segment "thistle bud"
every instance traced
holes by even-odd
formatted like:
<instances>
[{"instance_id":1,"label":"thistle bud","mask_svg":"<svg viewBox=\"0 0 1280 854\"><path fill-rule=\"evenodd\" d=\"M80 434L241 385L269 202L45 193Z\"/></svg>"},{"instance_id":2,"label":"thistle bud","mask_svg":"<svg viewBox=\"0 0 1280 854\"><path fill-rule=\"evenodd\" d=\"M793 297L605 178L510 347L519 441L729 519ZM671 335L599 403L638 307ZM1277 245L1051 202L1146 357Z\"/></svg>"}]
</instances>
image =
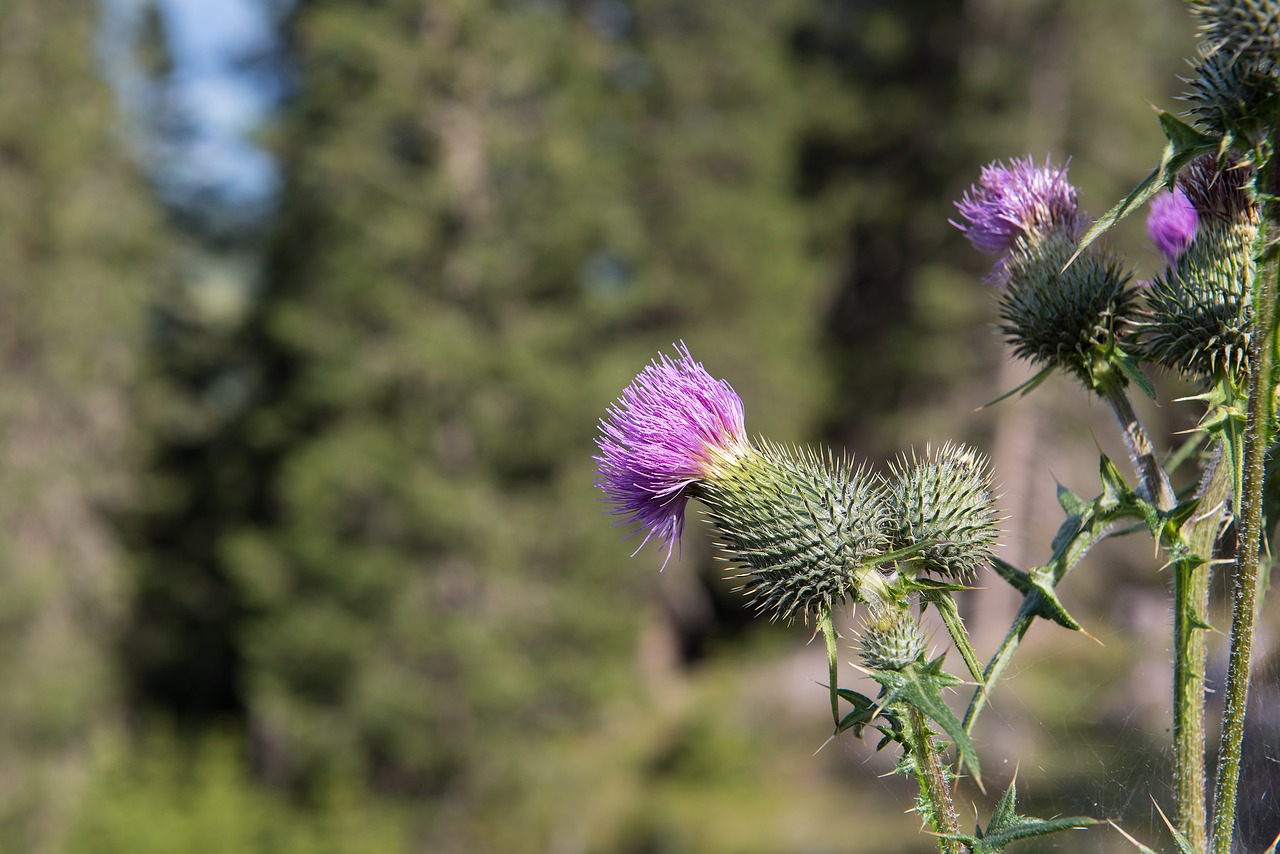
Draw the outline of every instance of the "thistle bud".
<instances>
[{"instance_id":1,"label":"thistle bud","mask_svg":"<svg viewBox=\"0 0 1280 854\"><path fill-rule=\"evenodd\" d=\"M887 584L876 568L876 558L888 549L888 516L882 482L849 462L765 444L748 456L740 457L699 483L696 491L732 560L741 568L742 588L758 610L788 620L800 615L818 614L846 600L878 603L885 597Z\"/></svg>"},{"instance_id":2,"label":"thistle bud","mask_svg":"<svg viewBox=\"0 0 1280 854\"><path fill-rule=\"evenodd\" d=\"M1181 98L1191 104L1187 115L1205 132L1219 136L1229 134L1251 145L1259 143L1273 126L1280 97L1280 57L1272 56L1257 58L1241 57L1222 51L1216 51L1197 58L1193 63L1193 75L1185 80L1190 88Z\"/></svg>"},{"instance_id":3,"label":"thistle bud","mask_svg":"<svg viewBox=\"0 0 1280 854\"><path fill-rule=\"evenodd\" d=\"M1126 287L1130 277L1118 260L1105 253L1091 249L1073 260L1078 240L1066 234L1054 234L1035 241L1023 241L1005 261L1006 287L1001 291L999 303L1000 327L1016 355L1046 367L1059 367L1071 370L1089 387L1095 387L1095 354L1102 352L1126 332L1135 315L1136 302L1133 289Z\"/></svg>"},{"instance_id":4,"label":"thistle bud","mask_svg":"<svg viewBox=\"0 0 1280 854\"><path fill-rule=\"evenodd\" d=\"M1251 321L1251 287L1257 270L1253 254L1261 214L1248 189L1252 181L1252 170L1240 164L1221 170L1212 154L1194 160L1178 177L1178 185L1195 209L1199 223L1193 241L1162 276L1154 280L1144 294L1145 311L1140 326L1141 351L1146 359L1183 375L1206 382L1228 379L1240 383L1248 371L1248 340Z\"/></svg>"},{"instance_id":5,"label":"thistle bud","mask_svg":"<svg viewBox=\"0 0 1280 854\"><path fill-rule=\"evenodd\" d=\"M997 521L988 462L978 451L963 446L948 444L937 450L929 449L922 460L904 461L893 467L890 489L890 505L895 524L893 549L931 543L913 557L923 570L961 581L971 580L979 567L988 561L997 538Z\"/></svg>"},{"instance_id":6,"label":"thistle bud","mask_svg":"<svg viewBox=\"0 0 1280 854\"><path fill-rule=\"evenodd\" d=\"M919 624L907 611L891 607L877 613L868 620L863 629L861 640L861 657L866 666L875 670L900 670L921 659L926 651L927 643Z\"/></svg>"},{"instance_id":7,"label":"thistle bud","mask_svg":"<svg viewBox=\"0 0 1280 854\"><path fill-rule=\"evenodd\" d=\"M1201 21L1200 34L1206 53L1221 53L1231 57L1250 59L1266 59L1280 56L1280 6L1273 0L1190 0L1191 13Z\"/></svg>"}]
</instances>

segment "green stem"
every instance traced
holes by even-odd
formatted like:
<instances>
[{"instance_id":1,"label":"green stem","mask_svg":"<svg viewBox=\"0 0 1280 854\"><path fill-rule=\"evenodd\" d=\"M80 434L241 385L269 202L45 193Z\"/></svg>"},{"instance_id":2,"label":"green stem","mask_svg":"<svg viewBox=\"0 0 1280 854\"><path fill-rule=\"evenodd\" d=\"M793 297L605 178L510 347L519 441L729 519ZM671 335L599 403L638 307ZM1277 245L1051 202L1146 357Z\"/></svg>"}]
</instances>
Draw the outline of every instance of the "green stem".
<instances>
[{"instance_id":1,"label":"green stem","mask_svg":"<svg viewBox=\"0 0 1280 854\"><path fill-rule=\"evenodd\" d=\"M938 837L939 850L944 854L963 854L963 844L954 838L959 835L959 827L948 780L939 760L936 746L924 715L913 705L907 704L909 715L914 766L922 797L930 804L931 820Z\"/></svg>"},{"instance_id":2,"label":"green stem","mask_svg":"<svg viewBox=\"0 0 1280 854\"><path fill-rule=\"evenodd\" d=\"M1265 455L1271 435L1271 373L1276 279L1280 272L1274 248L1267 248L1267 239L1274 239L1280 220L1280 169L1273 152L1267 171L1269 180L1259 182L1274 197L1265 204L1263 224L1259 235L1259 254L1265 256L1265 264L1253 287L1253 322L1249 345L1248 403L1244 440L1239 532L1234 575L1231 639L1214 805L1213 850L1217 854L1230 854L1235 823L1244 726L1249 687L1257 610L1257 597L1261 552L1262 518ZM1271 139L1280 143L1280 119Z\"/></svg>"},{"instance_id":3,"label":"green stem","mask_svg":"<svg viewBox=\"0 0 1280 854\"><path fill-rule=\"evenodd\" d=\"M1225 506L1231 490L1231 466L1222 462L1223 447L1220 443L1214 449L1199 495L1200 516L1188 522L1183 531L1190 555L1175 564L1173 739L1174 743L1175 825L1197 852L1208 849L1205 760L1205 674L1207 643L1209 587L1214 550L1224 521Z\"/></svg>"},{"instance_id":4,"label":"green stem","mask_svg":"<svg viewBox=\"0 0 1280 854\"><path fill-rule=\"evenodd\" d=\"M1143 498L1160 510L1167 511L1174 507L1176 499L1167 475L1157 457L1148 434L1136 412L1121 382L1113 381L1102 385L1098 392L1110 407L1118 423L1133 465L1140 479L1139 491Z\"/></svg>"}]
</instances>

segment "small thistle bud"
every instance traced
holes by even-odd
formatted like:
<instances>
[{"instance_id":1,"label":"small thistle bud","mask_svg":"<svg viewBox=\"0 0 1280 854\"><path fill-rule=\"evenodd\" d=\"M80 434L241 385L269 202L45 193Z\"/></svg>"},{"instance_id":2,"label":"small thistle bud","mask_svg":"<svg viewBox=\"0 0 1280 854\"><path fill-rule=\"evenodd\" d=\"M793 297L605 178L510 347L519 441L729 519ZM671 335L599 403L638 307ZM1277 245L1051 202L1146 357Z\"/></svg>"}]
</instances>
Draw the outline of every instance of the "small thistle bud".
<instances>
[{"instance_id":1,"label":"small thistle bud","mask_svg":"<svg viewBox=\"0 0 1280 854\"><path fill-rule=\"evenodd\" d=\"M1106 349L1125 333L1135 314L1135 290L1127 287L1130 276L1112 256L1090 249L1072 261L1078 243L1074 237L1056 233L1038 241L1022 243L1005 261L1006 286L999 296L1000 328L1016 355L1046 367L1061 367L1073 371L1088 387L1095 387L1095 354Z\"/></svg>"},{"instance_id":2,"label":"small thistle bud","mask_svg":"<svg viewBox=\"0 0 1280 854\"><path fill-rule=\"evenodd\" d=\"M876 557L888 549L888 515L881 481L848 462L763 444L753 455L741 457L698 484L696 493L722 538L721 544L742 570L743 589L758 610L786 620L832 608L842 601L881 601L887 585L875 567Z\"/></svg>"},{"instance_id":3,"label":"small thistle bud","mask_svg":"<svg viewBox=\"0 0 1280 854\"><path fill-rule=\"evenodd\" d=\"M989 468L986 458L973 449L948 443L936 451L928 449L923 460L903 461L893 468L890 489L891 514L896 524L893 539L894 550L934 541L913 558L923 570L962 581L971 580L978 568L989 560L998 535Z\"/></svg>"},{"instance_id":4,"label":"small thistle bud","mask_svg":"<svg viewBox=\"0 0 1280 854\"><path fill-rule=\"evenodd\" d=\"M1256 271L1253 250L1259 224L1260 211L1247 192L1253 173L1246 167L1219 168L1212 154L1194 160L1177 180L1196 211L1199 224L1194 240L1163 276L1154 280L1144 293L1145 312L1140 325L1142 353L1146 359L1188 377L1210 383L1223 378L1241 382L1248 371L1248 344L1251 321L1251 290Z\"/></svg>"},{"instance_id":5,"label":"small thistle bud","mask_svg":"<svg viewBox=\"0 0 1280 854\"><path fill-rule=\"evenodd\" d=\"M926 652L927 642L917 621L905 610L890 608L873 615L864 626L861 641L861 657L866 666L875 670L900 670L920 660Z\"/></svg>"}]
</instances>

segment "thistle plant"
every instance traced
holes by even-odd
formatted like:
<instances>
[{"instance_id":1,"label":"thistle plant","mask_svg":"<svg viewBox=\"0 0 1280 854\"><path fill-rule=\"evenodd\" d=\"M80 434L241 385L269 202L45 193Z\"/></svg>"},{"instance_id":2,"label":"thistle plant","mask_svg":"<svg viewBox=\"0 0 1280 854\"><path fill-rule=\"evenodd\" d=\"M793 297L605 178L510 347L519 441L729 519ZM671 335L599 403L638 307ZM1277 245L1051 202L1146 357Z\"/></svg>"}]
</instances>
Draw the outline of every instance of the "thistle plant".
<instances>
[{"instance_id":1,"label":"thistle plant","mask_svg":"<svg viewBox=\"0 0 1280 854\"><path fill-rule=\"evenodd\" d=\"M960 830L955 787L966 776L982 787L980 760L970 734L1031 626L1039 619L1076 632L1082 627L1057 598L1056 588L1096 544L1119 529L1146 529L1173 578L1173 839L1179 851L1229 854L1233 843L1244 718L1264 562L1271 561L1264 536L1278 521L1267 517L1265 455L1276 446L1276 301L1280 248L1280 4L1275 0L1189 0L1202 29L1181 115L1158 113L1168 143L1157 165L1133 191L1096 221L1082 211L1066 166L1027 157L989 164L957 203L957 226L976 249L993 258L989 275L1001 332L1012 354L1039 369L1030 381L999 399L1030 391L1058 371L1109 405L1129 454L1132 480L1105 456L1099 461L1099 494L1090 500L1059 488L1065 518L1042 565L1019 568L993 556L1000 538L991 467L979 450L951 442L876 468L830 451L791 448L747 436L743 403L726 381L713 378L683 345L644 368L600 422L596 481L621 523L667 547L665 565L681 538L688 501L698 501L742 590L762 617L815 622L827 642L833 735L880 732L878 748L898 747L898 770L919 783L918 812L945 854L996 852L1019 840L1099 823L1087 816L1038 819L1018 814L1013 784L971 834ZM1228 573L1232 599L1230 653L1211 815L1206 780L1205 666L1209 583L1215 571ZM1179 454L1157 446L1132 405L1131 392L1157 397L1152 377L1164 372L1194 385L1202 414L1196 434ZM967 633L954 597L990 569L1024 596L1003 641L983 664ZM1162 263L1145 279L1099 240L1115 223L1150 200L1147 231ZM962 717L944 699L966 680L946 671L922 631L919 614L934 607L965 667L973 692ZM837 664L844 645L834 626L857 607L864 612L852 651L880 692L873 698L838 685Z\"/></svg>"}]
</instances>

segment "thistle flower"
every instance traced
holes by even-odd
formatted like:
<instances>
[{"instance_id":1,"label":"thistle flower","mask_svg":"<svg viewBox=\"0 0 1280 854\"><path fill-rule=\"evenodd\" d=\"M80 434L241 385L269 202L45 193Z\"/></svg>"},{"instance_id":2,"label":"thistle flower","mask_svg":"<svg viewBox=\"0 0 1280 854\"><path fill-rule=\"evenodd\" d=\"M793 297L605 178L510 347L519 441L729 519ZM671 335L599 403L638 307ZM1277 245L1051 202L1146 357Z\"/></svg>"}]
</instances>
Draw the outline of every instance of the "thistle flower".
<instances>
[{"instance_id":1,"label":"thistle flower","mask_svg":"<svg viewBox=\"0 0 1280 854\"><path fill-rule=\"evenodd\" d=\"M1029 158L1012 160L1008 166L997 161L985 166L980 173L979 182L971 187L955 205L968 225L953 222L979 251L993 255L1007 255L1020 241L1051 233L1065 233L1077 237L1085 221L1078 208L1076 188L1066 178L1067 167L1056 168L1047 159L1045 166L1039 167ZM998 262L991 279L997 282L1002 280L1002 265Z\"/></svg>"},{"instance_id":2,"label":"thistle flower","mask_svg":"<svg viewBox=\"0 0 1280 854\"><path fill-rule=\"evenodd\" d=\"M731 461L753 453L745 432L743 404L726 381L713 379L682 343L674 360L664 355L644 369L631 383L600 422L596 484L604 493L613 513L624 518L622 524L637 524L646 533L640 547L655 536L668 545L664 568L683 530L685 507L695 485Z\"/></svg>"},{"instance_id":3,"label":"thistle flower","mask_svg":"<svg viewBox=\"0 0 1280 854\"><path fill-rule=\"evenodd\" d=\"M989 560L998 535L988 459L972 448L948 443L938 450L928 449L923 459L903 460L893 467L890 489L891 516L896 522L892 543L894 550L930 542L915 558L921 569L966 582Z\"/></svg>"},{"instance_id":4,"label":"thistle flower","mask_svg":"<svg viewBox=\"0 0 1280 854\"><path fill-rule=\"evenodd\" d=\"M900 670L921 659L926 652L927 642L917 621L905 610L892 608L880 611L869 618L863 629L861 641L861 658L868 667L875 670Z\"/></svg>"},{"instance_id":5,"label":"thistle flower","mask_svg":"<svg viewBox=\"0 0 1280 854\"><path fill-rule=\"evenodd\" d=\"M844 600L880 602L887 594L887 583L876 570L877 557L888 548L887 515L881 481L843 461L764 443L757 447L746 438L742 402L727 383L712 378L682 344L674 360L662 355L641 372L600 422L596 481L616 515L646 531L645 542L655 536L667 543L667 561L682 533L685 509L690 497L701 500L731 559L742 568L743 588L761 611L772 611L774 619L819 613Z\"/></svg>"},{"instance_id":6,"label":"thistle flower","mask_svg":"<svg viewBox=\"0 0 1280 854\"><path fill-rule=\"evenodd\" d=\"M1174 192L1162 193L1152 200L1147 222L1147 232L1150 239L1165 257L1168 264L1173 265L1179 256L1187 250L1195 236L1198 220L1196 210L1181 188L1175 187Z\"/></svg>"}]
</instances>

